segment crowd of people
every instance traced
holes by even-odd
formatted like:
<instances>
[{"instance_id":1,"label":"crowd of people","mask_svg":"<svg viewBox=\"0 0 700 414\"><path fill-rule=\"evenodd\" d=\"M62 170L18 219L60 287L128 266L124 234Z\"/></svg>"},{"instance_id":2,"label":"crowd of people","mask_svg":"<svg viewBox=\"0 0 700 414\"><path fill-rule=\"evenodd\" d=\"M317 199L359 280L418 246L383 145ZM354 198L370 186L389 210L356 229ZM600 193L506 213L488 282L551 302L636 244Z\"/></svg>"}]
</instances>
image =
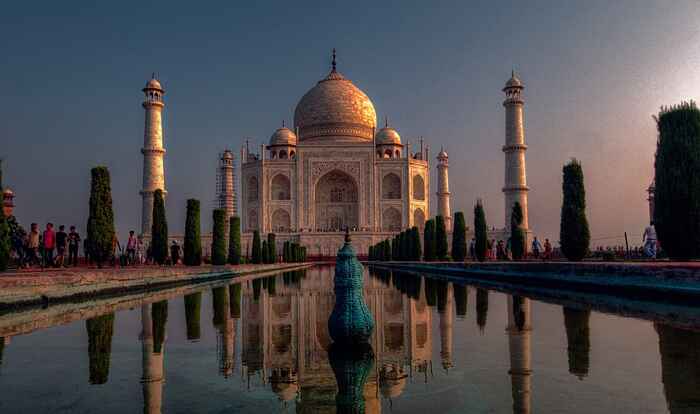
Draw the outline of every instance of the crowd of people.
<instances>
[{"instance_id":1,"label":"crowd of people","mask_svg":"<svg viewBox=\"0 0 700 414\"><path fill-rule=\"evenodd\" d=\"M504 261L513 260L510 239L506 241L500 240L492 239L486 241L486 261ZM536 260L550 260L559 255L557 253L548 239L542 244L538 238L534 237L531 243L530 248L526 255L529 258ZM469 245L469 255L473 261L477 261L476 243L476 239L472 238Z\"/></svg>"}]
</instances>

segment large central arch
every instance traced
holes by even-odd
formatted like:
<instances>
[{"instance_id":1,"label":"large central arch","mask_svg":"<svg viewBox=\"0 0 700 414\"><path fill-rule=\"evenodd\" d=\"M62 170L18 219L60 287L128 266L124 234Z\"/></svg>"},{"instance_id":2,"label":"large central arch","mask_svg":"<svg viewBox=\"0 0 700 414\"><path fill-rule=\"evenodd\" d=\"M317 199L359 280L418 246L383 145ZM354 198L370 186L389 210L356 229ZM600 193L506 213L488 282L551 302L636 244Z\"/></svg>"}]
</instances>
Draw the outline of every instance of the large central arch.
<instances>
[{"instance_id":1,"label":"large central arch","mask_svg":"<svg viewBox=\"0 0 700 414\"><path fill-rule=\"evenodd\" d=\"M358 186L354 179L349 175L339 170L333 170L324 175L317 183L315 187L315 226L317 230L340 230L347 226L351 228L359 226L358 220L359 210Z\"/></svg>"}]
</instances>

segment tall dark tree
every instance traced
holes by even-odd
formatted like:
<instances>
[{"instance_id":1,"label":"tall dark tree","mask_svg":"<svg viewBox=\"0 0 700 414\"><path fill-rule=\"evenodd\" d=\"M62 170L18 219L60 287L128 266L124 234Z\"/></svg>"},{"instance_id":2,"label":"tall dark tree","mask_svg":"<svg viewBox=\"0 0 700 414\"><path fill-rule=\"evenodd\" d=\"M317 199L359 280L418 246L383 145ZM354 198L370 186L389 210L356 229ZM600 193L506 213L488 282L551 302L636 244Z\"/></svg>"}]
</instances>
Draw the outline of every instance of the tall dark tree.
<instances>
[{"instance_id":1,"label":"tall dark tree","mask_svg":"<svg viewBox=\"0 0 700 414\"><path fill-rule=\"evenodd\" d=\"M154 192L154 199L152 217L151 240L151 250L154 260L159 264L164 264L168 257L168 229L163 194L162 190L159 189Z\"/></svg>"},{"instance_id":2,"label":"tall dark tree","mask_svg":"<svg viewBox=\"0 0 700 414\"><path fill-rule=\"evenodd\" d=\"M202 292L198 292L183 296L184 300L186 321L186 335L188 340L193 341L199 340L201 337L201 308Z\"/></svg>"},{"instance_id":3,"label":"tall dark tree","mask_svg":"<svg viewBox=\"0 0 700 414\"><path fill-rule=\"evenodd\" d=\"M384 241L384 260L386 261L390 261L393 259L392 256L392 244L389 238Z\"/></svg>"},{"instance_id":4,"label":"tall dark tree","mask_svg":"<svg viewBox=\"0 0 700 414\"><path fill-rule=\"evenodd\" d=\"M0 212L0 272L6 270L9 264L10 258L10 254L12 245L11 240L11 233L7 218L5 216L1 210ZM0 195L3 194L2 177L2 166L1 164L2 160L0 160Z\"/></svg>"},{"instance_id":5,"label":"tall dark tree","mask_svg":"<svg viewBox=\"0 0 700 414\"><path fill-rule=\"evenodd\" d=\"M417 226L413 226L410 231L411 231L411 259L415 261L420 261L422 256L421 240L420 236L420 232Z\"/></svg>"},{"instance_id":6,"label":"tall dark tree","mask_svg":"<svg viewBox=\"0 0 700 414\"><path fill-rule=\"evenodd\" d=\"M513 260L522 260L525 255L526 243L525 232L522 226L523 220L523 213L521 205L519 202L515 202L512 209L510 226L511 238L511 251Z\"/></svg>"},{"instance_id":7,"label":"tall dark tree","mask_svg":"<svg viewBox=\"0 0 700 414\"><path fill-rule=\"evenodd\" d=\"M267 247L268 263L276 263L277 261L276 235L273 233L268 233L267 240Z\"/></svg>"},{"instance_id":8,"label":"tall dark tree","mask_svg":"<svg viewBox=\"0 0 700 414\"><path fill-rule=\"evenodd\" d=\"M435 228L435 221L431 219L425 222L424 233L424 261L434 261L436 257L436 251Z\"/></svg>"},{"instance_id":9,"label":"tall dark tree","mask_svg":"<svg viewBox=\"0 0 700 414\"><path fill-rule=\"evenodd\" d=\"M104 262L110 258L112 251L112 241L115 235L114 222L114 216L112 204L110 177L108 168L99 166L101 167L94 167L91 171L91 192L89 204L89 215L87 225L87 229L88 249L90 253L90 257L101 267Z\"/></svg>"},{"instance_id":10,"label":"tall dark tree","mask_svg":"<svg viewBox=\"0 0 700 414\"><path fill-rule=\"evenodd\" d=\"M463 262L465 259L467 254L466 233L466 227L464 215L462 212L456 212L454 215L452 247L452 259L457 262Z\"/></svg>"},{"instance_id":11,"label":"tall dark tree","mask_svg":"<svg viewBox=\"0 0 700 414\"><path fill-rule=\"evenodd\" d=\"M570 373L582 378L588 375L590 363L590 331L589 326L590 310L585 310L563 307L565 326L567 338L567 345L569 368Z\"/></svg>"},{"instance_id":12,"label":"tall dark tree","mask_svg":"<svg viewBox=\"0 0 700 414\"><path fill-rule=\"evenodd\" d=\"M267 264L269 263L269 250L267 240L262 240L261 251L261 253L262 257L261 256L262 263Z\"/></svg>"},{"instance_id":13,"label":"tall dark tree","mask_svg":"<svg viewBox=\"0 0 700 414\"><path fill-rule=\"evenodd\" d=\"M86 326L88 337L89 371L89 382L92 384L104 384L108 381L114 323L114 313L86 319Z\"/></svg>"},{"instance_id":14,"label":"tall dark tree","mask_svg":"<svg viewBox=\"0 0 700 414\"><path fill-rule=\"evenodd\" d=\"M455 305L456 313L457 317L462 318L466 316L467 312L467 306L468 290L466 285L456 284L456 282L453 286L453 294L455 301Z\"/></svg>"},{"instance_id":15,"label":"tall dark tree","mask_svg":"<svg viewBox=\"0 0 700 414\"><path fill-rule=\"evenodd\" d=\"M201 264L202 256L201 235L200 216L200 204L199 200L193 199L188 199L187 204L185 230L183 264L190 266L198 266Z\"/></svg>"},{"instance_id":16,"label":"tall dark tree","mask_svg":"<svg viewBox=\"0 0 700 414\"><path fill-rule=\"evenodd\" d=\"M253 235L252 250L252 256L251 260L253 264L258 264L262 263L262 259L261 242L259 230L255 230Z\"/></svg>"},{"instance_id":17,"label":"tall dark tree","mask_svg":"<svg viewBox=\"0 0 700 414\"><path fill-rule=\"evenodd\" d=\"M222 265L226 264L226 243L225 236L226 214L225 209L213 209L213 229L212 234L211 257L211 261L213 265Z\"/></svg>"},{"instance_id":18,"label":"tall dark tree","mask_svg":"<svg viewBox=\"0 0 700 414\"><path fill-rule=\"evenodd\" d=\"M153 335L154 346L153 351L154 353L159 354L162 352L162 348L165 338L166 327L168 314L168 303L167 299L162 301L156 302L151 305L151 311Z\"/></svg>"},{"instance_id":19,"label":"tall dark tree","mask_svg":"<svg viewBox=\"0 0 700 414\"><path fill-rule=\"evenodd\" d=\"M240 218L237 216L232 216L230 219L229 232L228 263L232 265L239 265L241 261L241 245L240 222Z\"/></svg>"},{"instance_id":20,"label":"tall dark tree","mask_svg":"<svg viewBox=\"0 0 700 414\"><path fill-rule=\"evenodd\" d=\"M481 200L477 200L474 210L475 247L476 259L483 262L486 258L487 244L488 243L487 226L484 209Z\"/></svg>"},{"instance_id":21,"label":"tall dark tree","mask_svg":"<svg viewBox=\"0 0 700 414\"><path fill-rule=\"evenodd\" d=\"M449 249L448 244L446 227L444 217L438 214L435 219L435 251L436 259L442 261L448 260Z\"/></svg>"},{"instance_id":22,"label":"tall dark tree","mask_svg":"<svg viewBox=\"0 0 700 414\"><path fill-rule=\"evenodd\" d=\"M568 260L573 261L579 261L583 259L588 252L590 240L590 234L585 210L586 206L585 197L584 177L581 165L576 159L573 159L563 167L563 182L562 186L563 194L563 200L561 212L560 237L561 250Z\"/></svg>"},{"instance_id":23,"label":"tall dark tree","mask_svg":"<svg viewBox=\"0 0 700 414\"><path fill-rule=\"evenodd\" d=\"M684 102L679 105L668 108L662 108L657 118L658 139L655 160L655 197L654 222L661 245L671 259L686 260L700 257L700 193L700 112L694 102Z\"/></svg>"}]
</instances>

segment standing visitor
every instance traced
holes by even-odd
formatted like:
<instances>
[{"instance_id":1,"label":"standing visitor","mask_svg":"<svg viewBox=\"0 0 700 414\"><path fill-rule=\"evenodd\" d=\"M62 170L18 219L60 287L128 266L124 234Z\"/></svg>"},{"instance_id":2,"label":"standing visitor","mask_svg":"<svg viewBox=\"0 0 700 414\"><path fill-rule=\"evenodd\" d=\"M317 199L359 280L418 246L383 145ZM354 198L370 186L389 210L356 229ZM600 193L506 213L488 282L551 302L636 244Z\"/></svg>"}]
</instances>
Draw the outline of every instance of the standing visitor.
<instances>
[{"instance_id":1,"label":"standing visitor","mask_svg":"<svg viewBox=\"0 0 700 414\"><path fill-rule=\"evenodd\" d=\"M535 259L539 259L540 258L540 254L543 249L541 244L537 237L535 236L532 242L532 249L533 255Z\"/></svg>"},{"instance_id":2,"label":"standing visitor","mask_svg":"<svg viewBox=\"0 0 700 414\"><path fill-rule=\"evenodd\" d=\"M544 249L543 260L551 260L552 254L552 246L548 238L546 238L545 241L544 245Z\"/></svg>"},{"instance_id":3,"label":"standing visitor","mask_svg":"<svg viewBox=\"0 0 700 414\"><path fill-rule=\"evenodd\" d=\"M81 238L77 232L75 226L71 226L70 231L68 235L68 248L69 256L68 265L77 266L78 262L78 252Z\"/></svg>"},{"instance_id":4,"label":"standing visitor","mask_svg":"<svg viewBox=\"0 0 700 414\"><path fill-rule=\"evenodd\" d=\"M500 261L506 260L505 244L503 240L499 240L497 244L497 259Z\"/></svg>"},{"instance_id":5,"label":"standing visitor","mask_svg":"<svg viewBox=\"0 0 700 414\"><path fill-rule=\"evenodd\" d=\"M144 248L143 239L141 235L139 235L137 239L137 262L139 265L143 264L145 259Z\"/></svg>"},{"instance_id":6,"label":"standing visitor","mask_svg":"<svg viewBox=\"0 0 700 414\"><path fill-rule=\"evenodd\" d=\"M27 246L27 267L34 265L38 262L39 258L38 254L40 246L40 234L38 230L38 223L31 223L31 229L28 235Z\"/></svg>"},{"instance_id":7,"label":"standing visitor","mask_svg":"<svg viewBox=\"0 0 700 414\"><path fill-rule=\"evenodd\" d=\"M490 244L489 246L490 250L491 260L497 260L497 244L495 239L492 239Z\"/></svg>"},{"instance_id":8,"label":"standing visitor","mask_svg":"<svg viewBox=\"0 0 700 414\"><path fill-rule=\"evenodd\" d=\"M172 265L177 265L180 257L180 247L177 241L173 240L171 247L171 255Z\"/></svg>"},{"instance_id":9,"label":"standing visitor","mask_svg":"<svg viewBox=\"0 0 700 414\"><path fill-rule=\"evenodd\" d=\"M138 241L133 230L129 232L129 236L126 247L127 257L128 263L131 265L135 264L136 258L136 253Z\"/></svg>"},{"instance_id":10,"label":"standing visitor","mask_svg":"<svg viewBox=\"0 0 700 414\"><path fill-rule=\"evenodd\" d=\"M656 259L657 253L656 245L657 241L657 238L654 223L655 222L651 221L649 226L645 230L643 236L644 252L647 257L652 259Z\"/></svg>"},{"instance_id":11,"label":"standing visitor","mask_svg":"<svg viewBox=\"0 0 700 414\"><path fill-rule=\"evenodd\" d=\"M117 254L118 250L120 253L121 249L121 246L119 242L117 237L116 232L115 232L112 239L112 266L116 266L118 260Z\"/></svg>"},{"instance_id":12,"label":"standing visitor","mask_svg":"<svg viewBox=\"0 0 700 414\"><path fill-rule=\"evenodd\" d=\"M56 244L56 237L55 233L53 229L53 223L48 222L46 228L46 229L43 233L43 254L45 266L53 266L54 263L53 258L54 251Z\"/></svg>"},{"instance_id":13,"label":"standing visitor","mask_svg":"<svg viewBox=\"0 0 700 414\"><path fill-rule=\"evenodd\" d=\"M65 266L65 255L67 247L68 236L65 230L65 226L60 224L59 230L56 234L56 251L57 249L56 266L61 267Z\"/></svg>"}]
</instances>

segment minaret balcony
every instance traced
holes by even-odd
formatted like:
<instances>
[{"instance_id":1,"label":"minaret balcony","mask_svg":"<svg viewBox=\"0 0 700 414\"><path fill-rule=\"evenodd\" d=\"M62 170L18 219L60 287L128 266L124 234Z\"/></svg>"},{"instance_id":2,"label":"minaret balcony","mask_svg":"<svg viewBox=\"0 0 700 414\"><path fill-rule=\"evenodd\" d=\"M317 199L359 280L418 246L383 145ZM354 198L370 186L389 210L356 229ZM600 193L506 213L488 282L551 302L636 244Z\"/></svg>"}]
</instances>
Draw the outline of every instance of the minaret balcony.
<instances>
[{"instance_id":1,"label":"minaret balcony","mask_svg":"<svg viewBox=\"0 0 700 414\"><path fill-rule=\"evenodd\" d=\"M163 148L142 148L141 151L143 155L152 154L163 154L167 151Z\"/></svg>"},{"instance_id":2,"label":"minaret balcony","mask_svg":"<svg viewBox=\"0 0 700 414\"><path fill-rule=\"evenodd\" d=\"M511 144L509 145L505 145L502 147L502 151L506 153L518 151L523 150L523 151L527 150L528 146L525 144Z\"/></svg>"}]
</instances>

